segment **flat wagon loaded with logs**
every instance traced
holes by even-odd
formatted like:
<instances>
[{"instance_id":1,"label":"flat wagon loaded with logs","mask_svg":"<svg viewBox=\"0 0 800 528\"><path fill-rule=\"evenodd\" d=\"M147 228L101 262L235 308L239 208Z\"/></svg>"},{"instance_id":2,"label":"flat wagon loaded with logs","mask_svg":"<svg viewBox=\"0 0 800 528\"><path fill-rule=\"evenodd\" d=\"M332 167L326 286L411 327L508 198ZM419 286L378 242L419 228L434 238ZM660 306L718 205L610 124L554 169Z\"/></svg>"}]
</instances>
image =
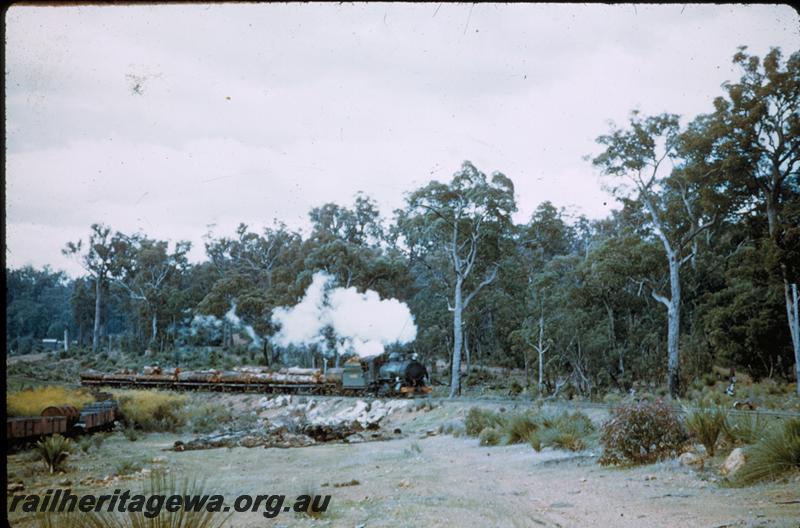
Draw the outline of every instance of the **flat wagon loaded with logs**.
<instances>
[{"instance_id":1,"label":"flat wagon loaded with logs","mask_svg":"<svg viewBox=\"0 0 800 528\"><path fill-rule=\"evenodd\" d=\"M352 359L346 362L343 368L329 368L325 370L294 367L273 371L266 367L249 366L237 367L229 371L213 370L184 371L178 368L145 367L141 373L122 371L111 373L88 371L81 374L81 384L85 386L98 386L136 388L159 388L177 390L212 390L216 391L332 395L351 395L374 394L384 396L397 396L429 393L430 389L427 369L415 357L405 358L394 352L387 357L381 356L365 359Z\"/></svg>"}]
</instances>

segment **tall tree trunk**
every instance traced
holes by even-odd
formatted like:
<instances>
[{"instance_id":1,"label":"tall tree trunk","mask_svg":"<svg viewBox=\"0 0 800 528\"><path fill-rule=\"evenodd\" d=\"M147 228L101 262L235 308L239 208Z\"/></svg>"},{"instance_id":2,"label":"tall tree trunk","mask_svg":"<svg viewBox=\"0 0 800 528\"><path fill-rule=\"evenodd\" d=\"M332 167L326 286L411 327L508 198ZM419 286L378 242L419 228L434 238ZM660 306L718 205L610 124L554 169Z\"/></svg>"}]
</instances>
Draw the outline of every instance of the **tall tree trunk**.
<instances>
[{"instance_id":1,"label":"tall tree trunk","mask_svg":"<svg viewBox=\"0 0 800 528\"><path fill-rule=\"evenodd\" d=\"M544 388L543 380L544 362L544 357L546 349L543 344L544 328L544 324L543 307L540 313L539 324L539 331L537 351L538 353L538 382L537 386L539 395L543 394Z\"/></svg>"},{"instance_id":2,"label":"tall tree trunk","mask_svg":"<svg viewBox=\"0 0 800 528\"><path fill-rule=\"evenodd\" d=\"M99 342L100 338L101 320L102 296L102 281L99 276L95 278L96 286L95 312L94 317L94 322L92 344L92 353L96 354L100 345Z\"/></svg>"},{"instance_id":3,"label":"tall tree trunk","mask_svg":"<svg viewBox=\"0 0 800 528\"><path fill-rule=\"evenodd\" d=\"M785 279L784 284L787 303L787 313L789 317L789 322L790 330L794 351L796 376L797 380L797 393L800 397L800 319L798 311L798 289L797 284L790 284Z\"/></svg>"},{"instance_id":4,"label":"tall tree trunk","mask_svg":"<svg viewBox=\"0 0 800 528\"><path fill-rule=\"evenodd\" d=\"M152 315L151 324L151 343L155 344L157 338L158 326L157 317L157 313L155 308Z\"/></svg>"},{"instance_id":5,"label":"tall tree trunk","mask_svg":"<svg viewBox=\"0 0 800 528\"><path fill-rule=\"evenodd\" d=\"M457 276L454 295L453 319L454 323L453 334L454 341L453 346L451 373L451 388L449 397L453 398L461 394L461 389L460 376L462 341L463 337L462 320L463 301L462 296L462 291L463 279L459 276Z\"/></svg>"},{"instance_id":6,"label":"tall tree trunk","mask_svg":"<svg viewBox=\"0 0 800 528\"><path fill-rule=\"evenodd\" d=\"M797 285L789 282L785 264L781 264L781 270L784 286L785 302L788 322L795 360L796 379L796 392L800 396L800 320L798 320L798 304ZM768 223L768 232L773 241L777 240L778 220L777 203L778 199L771 190L766 192L766 204Z\"/></svg>"},{"instance_id":7,"label":"tall tree trunk","mask_svg":"<svg viewBox=\"0 0 800 528\"><path fill-rule=\"evenodd\" d=\"M468 331L463 332L464 340L464 350L466 365L466 369L469 373L471 366L471 357L468 339L469 335Z\"/></svg>"},{"instance_id":8,"label":"tall tree trunk","mask_svg":"<svg viewBox=\"0 0 800 528\"><path fill-rule=\"evenodd\" d=\"M680 313L681 291L679 275L679 270L680 264L678 256L673 253L669 254L670 282L670 291L671 297L667 306L668 314L668 390L671 397L676 398L679 393L679 347Z\"/></svg>"}]
</instances>

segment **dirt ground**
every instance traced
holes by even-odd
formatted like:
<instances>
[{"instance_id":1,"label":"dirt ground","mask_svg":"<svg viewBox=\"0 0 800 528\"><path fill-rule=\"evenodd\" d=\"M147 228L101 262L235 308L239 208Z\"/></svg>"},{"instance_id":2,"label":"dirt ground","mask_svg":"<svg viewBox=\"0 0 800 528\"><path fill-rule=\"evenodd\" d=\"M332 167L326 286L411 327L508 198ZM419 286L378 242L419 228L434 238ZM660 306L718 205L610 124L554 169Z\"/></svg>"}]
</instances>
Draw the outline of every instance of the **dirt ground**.
<instances>
[{"instance_id":1,"label":"dirt ground","mask_svg":"<svg viewBox=\"0 0 800 528\"><path fill-rule=\"evenodd\" d=\"M331 494L329 511L314 519L287 512L268 520L260 513L234 514L227 524L238 527L453 527L670 527L800 527L800 493L800 481L796 476L786 481L738 489L722 487L712 480L713 472L698 473L673 461L631 469L604 468L597 464L597 450L578 453L548 449L538 453L526 445L480 447L477 439L437 434L438 424L463 417L471 403L446 402L431 410L399 411L390 416L384 427L401 429L400 439L352 444L325 444L293 449L237 448L179 452L167 451L175 441L192 435L149 434L132 443L116 432L99 449L74 455L69 473L51 477L34 468L26 451L8 456L9 476L24 479L27 493L42 491L67 478L74 493L109 493L116 488L138 490L147 477L140 473L130 479L80 484L88 475L98 479L114 473L114 465L125 459L144 461L146 470L167 467L172 475L203 480L205 492L224 494L228 505L239 494L284 494L291 498L304 493ZM252 408L258 399L228 395L223 398L240 412ZM20 514L11 514L13 526L31 526L30 521ZM603 419L603 411L591 411L590 415L597 423ZM356 485L334 486L356 480Z\"/></svg>"}]
</instances>

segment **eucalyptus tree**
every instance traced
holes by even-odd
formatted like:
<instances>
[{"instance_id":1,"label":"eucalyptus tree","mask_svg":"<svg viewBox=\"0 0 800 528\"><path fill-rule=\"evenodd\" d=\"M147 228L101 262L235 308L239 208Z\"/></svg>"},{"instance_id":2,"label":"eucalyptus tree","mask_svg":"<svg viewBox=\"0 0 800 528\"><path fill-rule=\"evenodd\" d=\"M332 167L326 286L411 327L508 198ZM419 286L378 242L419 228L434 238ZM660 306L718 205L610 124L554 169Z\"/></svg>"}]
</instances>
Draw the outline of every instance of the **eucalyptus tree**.
<instances>
[{"instance_id":1,"label":"eucalyptus tree","mask_svg":"<svg viewBox=\"0 0 800 528\"><path fill-rule=\"evenodd\" d=\"M686 165L682 157L681 133L678 116L670 114L642 117L636 112L632 112L628 129L612 129L611 133L598 137L597 142L605 147L605 151L593 159L594 165L616 182L610 186L614 195L624 200L631 200L641 205L646 213L652 231L661 243L667 260L669 275L669 294L660 293L658 285L651 284L651 296L666 307L668 316L668 356L667 379L670 396L677 397L679 389L679 342L681 314L681 289L680 268L695 257L696 248L692 243L696 236L711 226L717 220L706 201L700 199L696 185L692 185L681 171Z\"/></svg>"},{"instance_id":2,"label":"eucalyptus tree","mask_svg":"<svg viewBox=\"0 0 800 528\"><path fill-rule=\"evenodd\" d=\"M404 245L418 258L426 260L426 249L440 256L439 263L447 261L447 269L437 268L428 262L433 275L448 283L453 297L447 300L448 308L453 314L453 339L450 398L459 395L461 390L460 376L463 341L463 313L480 291L495 280L497 273L497 242L503 231L512 226L510 216L516 209L513 182L503 174L496 172L489 178L467 160L448 184L434 181L407 196L407 206L398 216L398 226L404 238Z\"/></svg>"},{"instance_id":3,"label":"eucalyptus tree","mask_svg":"<svg viewBox=\"0 0 800 528\"><path fill-rule=\"evenodd\" d=\"M111 228L102 224L92 224L86 246L81 239L76 242L68 242L62 253L67 256L76 258L85 271L93 278L95 289L95 301L92 346L92 353L98 352L101 330L101 312L103 305L103 293L108 286L109 278L119 273L119 258L125 247L124 236L119 233L112 235Z\"/></svg>"},{"instance_id":4,"label":"eucalyptus tree","mask_svg":"<svg viewBox=\"0 0 800 528\"><path fill-rule=\"evenodd\" d=\"M724 84L726 96L717 98L713 115L716 127L715 155L730 168L741 191L766 214L768 235L779 249L790 255L797 250L786 246L797 244L795 235L791 234L797 226L788 221L784 213L786 202L800 200L800 183L797 178L800 173L800 51L796 51L784 60L780 49L774 48L761 59L757 56L748 54L744 46L733 56L733 62L741 68L742 76L737 82ZM798 394L800 394L800 317L798 313L798 272L785 257L779 264L784 293L786 315L794 352Z\"/></svg>"},{"instance_id":5,"label":"eucalyptus tree","mask_svg":"<svg viewBox=\"0 0 800 528\"><path fill-rule=\"evenodd\" d=\"M149 343L151 347L156 343L159 332L158 325L160 312L165 306L171 293L171 287L176 283L178 276L188 268L187 254L191 248L191 243L187 241L179 241L170 249L168 241L154 240L138 234L122 238L125 244L120 244L121 251L118 265L119 273L113 279L114 283L122 287L128 294L131 300L143 303L150 323L150 332Z\"/></svg>"}]
</instances>

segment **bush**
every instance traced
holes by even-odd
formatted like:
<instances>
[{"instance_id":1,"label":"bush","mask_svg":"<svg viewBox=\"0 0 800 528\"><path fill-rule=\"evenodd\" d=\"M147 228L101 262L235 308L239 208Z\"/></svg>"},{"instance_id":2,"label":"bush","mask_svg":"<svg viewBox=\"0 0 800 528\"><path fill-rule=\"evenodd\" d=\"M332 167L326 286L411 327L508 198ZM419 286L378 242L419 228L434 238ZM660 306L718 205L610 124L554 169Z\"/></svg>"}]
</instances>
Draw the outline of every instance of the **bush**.
<instances>
[{"instance_id":1,"label":"bush","mask_svg":"<svg viewBox=\"0 0 800 528\"><path fill-rule=\"evenodd\" d=\"M482 446L495 446L499 444L501 439L501 433L494 428L488 427L482 430L479 435L479 444Z\"/></svg>"},{"instance_id":2,"label":"bush","mask_svg":"<svg viewBox=\"0 0 800 528\"><path fill-rule=\"evenodd\" d=\"M720 408L712 409L702 408L689 413L686 418L686 426L689 432L703 445L710 456L714 456L717 442L725 424L727 414L724 409Z\"/></svg>"},{"instance_id":3,"label":"bush","mask_svg":"<svg viewBox=\"0 0 800 528\"><path fill-rule=\"evenodd\" d=\"M70 440L60 435L56 434L39 441L34 445L39 458L45 462L51 474L62 469L67 458L73 450L73 444Z\"/></svg>"},{"instance_id":4,"label":"bush","mask_svg":"<svg viewBox=\"0 0 800 528\"><path fill-rule=\"evenodd\" d=\"M527 442L531 434L536 431L539 427L536 421L536 416L528 413L521 413L508 416L503 425L503 432L505 436L507 444L515 444Z\"/></svg>"},{"instance_id":5,"label":"bush","mask_svg":"<svg viewBox=\"0 0 800 528\"><path fill-rule=\"evenodd\" d=\"M82 389L72 390L55 386L47 386L24 390L7 395L7 416L38 416L46 408L50 406L71 405L79 409L95 400L88 391Z\"/></svg>"},{"instance_id":6,"label":"bush","mask_svg":"<svg viewBox=\"0 0 800 528\"><path fill-rule=\"evenodd\" d=\"M498 427L502 426L503 420L501 416L497 413L476 407L471 407L465 419L465 431L468 436L478 436L485 428Z\"/></svg>"},{"instance_id":7,"label":"bush","mask_svg":"<svg viewBox=\"0 0 800 528\"><path fill-rule=\"evenodd\" d=\"M661 400L653 402L640 402L621 406L614 410L612 418L603 425L600 439L604 452L599 461L602 464L645 464L676 455L688 440L688 434L672 408Z\"/></svg>"},{"instance_id":8,"label":"bush","mask_svg":"<svg viewBox=\"0 0 800 528\"><path fill-rule=\"evenodd\" d=\"M232 421L231 415L228 409L223 405L212 403L206 403L192 407L187 412L187 416L191 431L196 434L209 433L216 431L221 425Z\"/></svg>"},{"instance_id":9,"label":"bush","mask_svg":"<svg viewBox=\"0 0 800 528\"><path fill-rule=\"evenodd\" d=\"M723 423L722 434L725 441L734 446L745 444L749 445L755 443L764 435L766 428L766 424L760 415L756 414L754 415L733 417L730 414Z\"/></svg>"},{"instance_id":10,"label":"bush","mask_svg":"<svg viewBox=\"0 0 800 528\"><path fill-rule=\"evenodd\" d=\"M186 424L185 404L187 400L185 395L178 394L161 391L139 390L123 390L114 392L114 397L119 401L121 410L126 421L135 423L136 427L146 431L176 432Z\"/></svg>"},{"instance_id":11,"label":"bush","mask_svg":"<svg viewBox=\"0 0 800 528\"><path fill-rule=\"evenodd\" d=\"M732 482L742 485L768 479L774 479L792 470L800 469L800 419L792 418L781 424L776 424L759 440L746 451L746 461L744 465L735 475Z\"/></svg>"},{"instance_id":12,"label":"bush","mask_svg":"<svg viewBox=\"0 0 800 528\"><path fill-rule=\"evenodd\" d=\"M123 430L123 434L127 440L132 442L137 441L140 435L139 433L135 428L134 422L130 422Z\"/></svg>"}]
</instances>

